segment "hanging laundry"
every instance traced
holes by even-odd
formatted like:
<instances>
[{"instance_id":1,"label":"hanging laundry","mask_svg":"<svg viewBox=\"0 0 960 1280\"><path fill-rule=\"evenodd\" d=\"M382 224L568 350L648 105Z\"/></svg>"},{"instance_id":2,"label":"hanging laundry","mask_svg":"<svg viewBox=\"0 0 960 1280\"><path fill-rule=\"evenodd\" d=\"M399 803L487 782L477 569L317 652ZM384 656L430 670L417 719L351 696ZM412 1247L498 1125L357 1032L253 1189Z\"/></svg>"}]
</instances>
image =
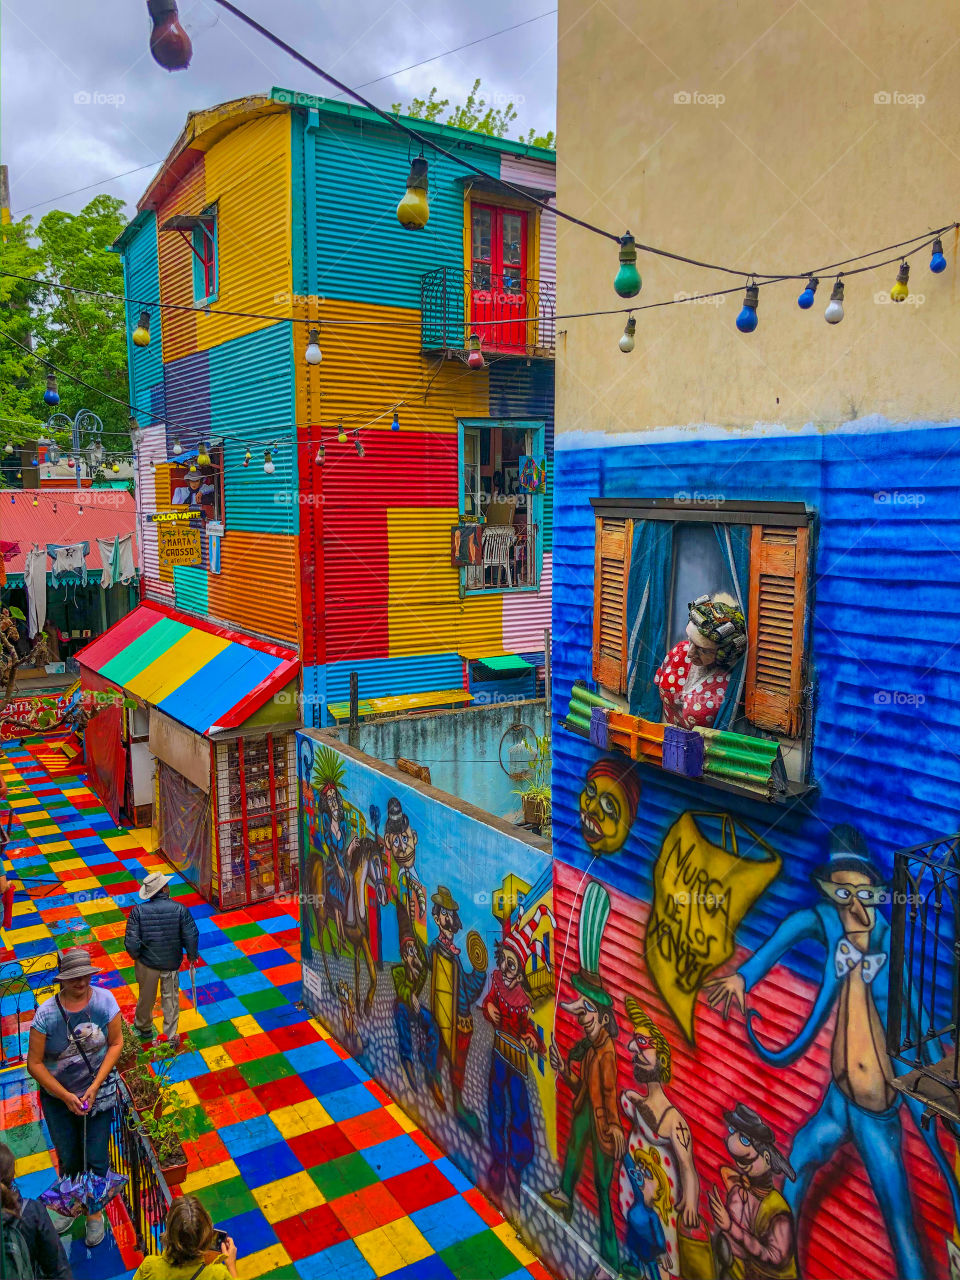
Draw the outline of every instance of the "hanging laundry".
<instances>
[{"instance_id":1,"label":"hanging laundry","mask_svg":"<svg viewBox=\"0 0 960 1280\"><path fill-rule=\"evenodd\" d=\"M106 589L118 583L128 584L135 576L135 571L132 533L121 537L117 535L113 540L97 538L97 543L103 568L103 572L100 584L102 588Z\"/></svg>"},{"instance_id":2,"label":"hanging laundry","mask_svg":"<svg viewBox=\"0 0 960 1280\"><path fill-rule=\"evenodd\" d=\"M47 609L47 576L46 555L35 542L33 548L26 554L24 570L24 584L28 598L28 636L31 641L44 629Z\"/></svg>"},{"instance_id":3,"label":"hanging laundry","mask_svg":"<svg viewBox=\"0 0 960 1280\"><path fill-rule=\"evenodd\" d=\"M7 580L5 564L20 554L20 547L18 542L12 542L0 541L0 586L5 585Z\"/></svg>"},{"instance_id":4,"label":"hanging laundry","mask_svg":"<svg viewBox=\"0 0 960 1280\"><path fill-rule=\"evenodd\" d=\"M89 553L90 547L89 541L72 544L48 544L47 552L53 560L51 574L54 585L59 585L59 580L62 576L70 574L78 576L85 587L87 583L87 574L86 557Z\"/></svg>"}]
</instances>

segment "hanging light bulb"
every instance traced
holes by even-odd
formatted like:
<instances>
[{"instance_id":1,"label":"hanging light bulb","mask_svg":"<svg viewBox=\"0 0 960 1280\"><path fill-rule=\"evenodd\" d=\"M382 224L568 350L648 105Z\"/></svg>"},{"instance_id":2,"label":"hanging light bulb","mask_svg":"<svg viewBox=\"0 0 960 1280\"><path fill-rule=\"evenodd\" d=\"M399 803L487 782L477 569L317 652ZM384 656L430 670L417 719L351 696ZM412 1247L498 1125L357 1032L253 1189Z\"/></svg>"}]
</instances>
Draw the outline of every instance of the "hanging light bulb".
<instances>
[{"instance_id":1,"label":"hanging light bulb","mask_svg":"<svg viewBox=\"0 0 960 1280\"><path fill-rule=\"evenodd\" d=\"M52 506L52 512L53 514L57 514L57 504L54 500L54 502Z\"/></svg>"},{"instance_id":2,"label":"hanging light bulb","mask_svg":"<svg viewBox=\"0 0 960 1280\"><path fill-rule=\"evenodd\" d=\"M362 459L365 455L365 450L360 438L359 428L355 428L353 432L353 440L357 455Z\"/></svg>"},{"instance_id":3,"label":"hanging light bulb","mask_svg":"<svg viewBox=\"0 0 960 1280\"><path fill-rule=\"evenodd\" d=\"M46 454L48 462L52 465L57 465L61 460L61 452L59 448L55 443L51 443L47 448Z\"/></svg>"},{"instance_id":4,"label":"hanging light bulb","mask_svg":"<svg viewBox=\"0 0 960 1280\"><path fill-rule=\"evenodd\" d=\"M397 207L397 216L402 226L408 229L423 229L429 219L428 182L428 161L421 155L413 160L406 184L406 192Z\"/></svg>"},{"instance_id":5,"label":"hanging light bulb","mask_svg":"<svg viewBox=\"0 0 960 1280\"><path fill-rule=\"evenodd\" d=\"M72 455L68 457L67 462L68 467L73 468L75 464L75 460Z\"/></svg>"},{"instance_id":6,"label":"hanging light bulb","mask_svg":"<svg viewBox=\"0 0 960 1280\"><path fill-rule=\"evenodd\" d=\"M35 467L39 466L39 461L38 454L35 452L33 455L31 465Z\"/></svg>"},{"instance_id":7,"label":"hanging light bulb","mask_svg":"<svg viewBox=\"0 0 960 1280\"><path fill-rule=\"evenodd\" d=\"M57 380L55 373L50 372L47 376L46 381L46 389L43 396L43 400L48 406L53 407L60 403Z\"/></svg>"},{"instance_id":8,"label":"hanging light bulb","mask_svg":"<svg viewBox=\"0 0 960 1280\"><path fill-rule=\"evenodd\" d=\"M938 274L944 271L947 265L946 259L943 253L941 237L934 238L931 248L930 270L934 273Z\"/></svg>"},{"instance_id":9,"label":"hanging light bulb","mask_svg":"<svg viewBox=\"0 0 960 1280\"><path fill-rule=\"evenodd\" d=\"M622 352L629 353L635 349L635 343L636 321L635 317L631 315L627 320L624 332L619 341L619 347Z\"/></svg>"},{"instance_id":10,"label":"hanging light bulb","mask_svg":"<svg viewBox=\"0 0 960 1280\"><path fill-rule=\"evenodd\" d=\"M266 450L264 454L264 462L263 469L266 474L274 474L275 470L275 465L272 459L271 450Z\"/></svg>"},{"instance_id":11,"label":"hanging light bulb","mask_svg":"<svg viewBox=\"0 0 960 1280\"><path fill-rule=\"evenodd\" d=\"M176 0L147 0L148 10L153 26L150 38L150 53L160 66L169 71L187 69L192 56L192 45L188 35L179 22Z\"/></svg>"},{"instance_id":12,"label":"hanging light bulb","mask_svg":"<svg viewBox=\"0 0 960 1280\"><path fill-rule=\"evenodd\" d=\"M758 323L757 309L759 298L759 286L755 283L751 283L746 289L743 306L736 319L736 326L740 332L750 333L756 330Z\"/></svg>"},{"instance_id":13,"label":"hanging light bulb","mask_svg":"<svg viewBox=\"0 0 960 1280\"><path fill-rule=\"evenodd\" d=\"M637 259L637 252L634 238L628 230L620 240L619 257L620 266L614 281L614 289L619 296L629 298L637 295L642 287L642 280L636 265Z\"/></svg>"},{"instance_id":14,"label":"hanging light bulb","mask_svg":"<svg viewBox=\"0 0 960 1280\"><path fill-rule=\"evenodd\" d=\"M901 261L895 283L891 290L890 296L892 301L899 303L905 301L909 295L909 264L905 261Z\"/></svg>"},{"instance_id":15,"label":"hanging light bulb","mask_svg":"<svg viewBox=\"0 0 960 1280\"><path fill-rule=\"evenodd\" d=\"M14 450L12 443L7 442L4 447L4 453L7 455L13 454Z\"/></svg>"},{"instance_id":16,"label":"hanging light bulb","mask_svg":"<svg viewBox=\"0 0 960 1280\"><path fill-rule=\"evenodd\" d=\"M197 460L197 464L202 467L211 466L211 459L208 451L208 447L205 442L201 442L198 452Z\"/></svg>"},{"instance_id":17,"label":"hanging light bulb","mask_svg":"<svg viewBox=\"0 0 960 1280\"><path fill-rule=\"evenodd\" d=\"M844 285L839 276L832 289L830 300L824 312L824 317L828 324L839 324L844 318L843 302L844 296Z\"/></svg>"},{"instance_id":18,"label":"hanging light bulb","mask_svg":"<svg viewBox=\"0 0 960 1280\"><path fill-rule=\"evenodd\" d=\"M179 456L183 451L179 436L176 437L172 448L172 452L175 456Z\"/></svg>"},{"instance_id":19,"label":"hanging light bulb","mask_svg":"<svg viewBox=\"0 0 960 1280\"><path fill-rule=\"evenodd\" d=\"M252 459L252 455L251 451L248 446L245 452L243 462L243 467L248 467Z\"/></svg>"},{"instance_id":20,"label":"hanging light bulb","mask_svg":"<svg viewBox=\"0 0 960 1280\"><path fill-rule=\"evenodd\" d=\"M128 426L132 446L134 450L138 449L142 443L144 438L144 432L139 423L136 417L131 415Z\"/></svg>"},{"instance_id":21,"label":"hanging light bulb","mask_svg":"<svg viewBox=\"0 0 960 1280\"><path fill-rule=\"evenodd\" d=\"M39 506L38 505L38 498L36 495L33 497L32 504L35 507Z\"/></svg>"},{"instance_id":22,"label":"hanging light bulb","mask_svg":"<svg viewBox=\"0 0 960 1280\"><path fill-rule=\"evenodd\" d=\"M398 432L400 429L400 425L397 407L393 412L393 416L391 426L391 431Z\"/></svg>"},{"instance_id":23,"label":"hanging light bulb","mask_svg":"<svg viewBox=\"0 0 960 1280\"><path fill-rule=\"evenodd\" d=\"M157 465L155 459L151 458L149 463L151 472L155 473L157 469Z\"/></svg>"},{"instance_id":24,"label":"hanging light bulb","mask_svg":"<svg viewBox=\"0 0 960 1280\"><path fill-rule=\"evenodd\" d=\"M325 447L321 441L315 456L315 463L320 466L324 465L325 459Z\"/></svg>"},{"instance_id":25,"label":"hanging light bulb","mask_svg":"<svg viewBox=\"0 0 960 1280\"><path fill-rule=\"evenodd\" d=\"M18 480L22 480L22 470L18 470L17 474L17 478Z\"/></svg>"},{"instance_id":26,"label":"hanging light bulb","mask_svg":"<svg viewBox=\"0 0 960 1280\"><path fill-rule=\"evenodd\" d=\"M119 462L115 460L112 464L111 471L115 474L120 473L120 466Z\"/></svg>"},{"instance_id":27,"label":"hanging light bulb","mask_svg":"<svg viewBox=\"0 0 960 1280\"><path fill-rule=\"evenodd\" d=\"M188 469L188 475L198 475L199 473L197 467L192 461Z\"/></svg>"},{"instance_id":28,"label":"hanging light bulb","mask_svg":"<svg viewBox=\"0 0 960 1280\"><path fill-rule=\"evenodd\" d=\"M150 314L148 310L141 310L139 318L138 325L134 328L131 337L133 344L141 348L149 347L151 341L150 328Z\"/></svg>"},{"instance_id":29,"label":"hanging light bulb","mask_svg":"<svg viewBox=\"0 0 960 1280\"><path fill-rule=\"evenodd\" d=\"M342 444L347 443L347 435L341 418L338 423L337 441Z\"/></svg>"},{"instance_id":30,"label":"hanging light bulb","mask_svg":"<svg viewBox=\"0 0 960 1280\"><path fill-rule=\"evenodd\" d=\"M819 284L819 279L810 274L806 286L800 294L797 301L800 308L805 310L812 308L814 303L816 290Z\"/></svg>"},{"instance_id":31,"label":"hanging light bulb","mask_svg":"<svg viewBox=\"0 0 960 1280\"><path fill-rule=\"evenodd\" d=\"M475 333L473 333L469 336L468 343L468 349L469 353L466 360L466 364L470 369L477 370L484 367L484 358L482 353L480 337Z\"/></svg>"},{"instance_id":32,"label":"hanging light bulb","mask_svg":"<svg viewBox=\"0 0 960 1280\"><path fill-rule=\"evenodd\" d=\"M310 365L319 365L322 361L322 352L319 345L319 328L311 328L309 332L308 343L304 355L305 361Z\"/></svg>"}]
</instances>

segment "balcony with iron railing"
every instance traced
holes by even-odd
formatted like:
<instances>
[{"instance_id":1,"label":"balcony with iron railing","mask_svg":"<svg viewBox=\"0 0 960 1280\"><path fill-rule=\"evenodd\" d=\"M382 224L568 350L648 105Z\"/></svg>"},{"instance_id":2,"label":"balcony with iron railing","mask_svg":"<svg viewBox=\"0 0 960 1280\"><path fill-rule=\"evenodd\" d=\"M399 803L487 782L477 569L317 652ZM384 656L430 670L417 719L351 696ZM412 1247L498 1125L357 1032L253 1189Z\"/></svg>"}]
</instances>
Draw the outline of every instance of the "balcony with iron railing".
<instances>
[{"instance_id":1,"label":"balcony with iron railing","mask_svg":"<svg viewBox=\"0 0 960 1280\"><path fill-rule=\"evenodd\" d=\"M422 348L431 351L465 352L470 334L478 334L484 352L532 358L553 359L555 352L556 324L556 283L531 279L516 269L497 273L476 264L471 272L445 267L427 273L421 279Z\"/></svg>"}]
</instances>

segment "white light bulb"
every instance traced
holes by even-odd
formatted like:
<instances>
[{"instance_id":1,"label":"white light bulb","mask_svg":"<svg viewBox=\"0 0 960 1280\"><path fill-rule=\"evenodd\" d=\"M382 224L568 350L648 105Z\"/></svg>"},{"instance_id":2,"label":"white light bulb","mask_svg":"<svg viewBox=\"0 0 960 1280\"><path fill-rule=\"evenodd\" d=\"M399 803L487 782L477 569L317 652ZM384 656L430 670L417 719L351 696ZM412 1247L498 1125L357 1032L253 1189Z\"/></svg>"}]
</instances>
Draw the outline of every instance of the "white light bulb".
<instances>
[{"instance_id":1,"label":"white light bulb","mask_svg":"<svg viewBox=\"0 0 960 1280\"><path fill-rule=\"evenodd\" d=\"M839 324L844 318L843 302L844 288L842 281L838 280L835 284L828 304L824 313L824 317L828 324Z\"/></svg>"},{"instance_id":2,"label":"white light bulb","mask_svg":"<svg viewBox=\"0 0 960 1280\"><path fill-rule=\"evenodd\" d=\"M305 359L308 364L313 365L319 365L322 361L322 353L318 342L319 332L316 328L312 328L309 333L308 344L305 351Z\"/></svg>"},{"instance_id":3,"label":"white light bulb","mask_svg":"<svg viewBox=\"0 0 960 1280\"><path fill-rule=\"evenodd\" d=\"M630 316L626 324L624 332L619 341L619 347L622 352L629 353L635 349L635 343L636 321L634 317Z\"/></svg>"}]
</instances>

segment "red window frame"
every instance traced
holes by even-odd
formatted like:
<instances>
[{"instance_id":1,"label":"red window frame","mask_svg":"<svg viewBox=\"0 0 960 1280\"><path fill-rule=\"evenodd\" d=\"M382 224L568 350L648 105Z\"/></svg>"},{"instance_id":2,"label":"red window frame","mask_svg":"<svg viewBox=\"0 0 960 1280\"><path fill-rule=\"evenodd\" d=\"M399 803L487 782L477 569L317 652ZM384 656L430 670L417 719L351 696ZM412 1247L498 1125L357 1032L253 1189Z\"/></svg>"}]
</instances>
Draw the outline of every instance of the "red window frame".
<instances>
[{"instance_id":1,"label":"red window frame","mask_svg":"<svg viewBox=\"0 0 960 1280\"><path fill-rule=\"evenodd\" d=\"M472 201L471 210L470 243L471 325L485 347L501 350L524 350L526 346L526 324L523 318L528 310L527 265L529 226L529 215L526 210ZM520 241L519 262L504 262L505 220L511 217L520 218ZM490 215L490 233L489 256L478 255L475 231L475 215L480 212Z\"/></svg>"}]
</instances>

